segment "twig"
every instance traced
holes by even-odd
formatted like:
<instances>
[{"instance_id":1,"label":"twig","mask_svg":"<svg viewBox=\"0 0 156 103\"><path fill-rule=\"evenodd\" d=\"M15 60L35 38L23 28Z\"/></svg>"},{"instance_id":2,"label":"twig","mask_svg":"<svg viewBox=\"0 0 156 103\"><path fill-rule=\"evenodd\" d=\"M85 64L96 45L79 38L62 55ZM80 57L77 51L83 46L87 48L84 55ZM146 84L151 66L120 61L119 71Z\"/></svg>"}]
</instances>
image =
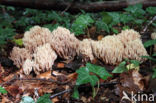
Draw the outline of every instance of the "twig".
<instances>
[{"instance_id":1,"label":"twig","mask_svg":"<svg viewBox=\"0 0 156 103\"><path fill-rule=\"evenodd\" d=\"M50 79L46 79L42 78L44 79L40 78L16 78L16 80L23 80L28 81L26 80L32 81L36 80L35 81L37 80L38 81L51 82L56 83L62 85L64 85L68 83L69 81L62 82Z\"/></svg>"},{"instance_id":2,"label":"twig","mask_svg":"<svg viewBox=\"0 0 156 103\"><path fill-rule=\"evenodd\" d=\"M17 76L14 76L13 79L10 80L0 84L2 86L8 84L13 81L16 80L29 81L40 81L49 82L56 83L60 85L64 85L68 83L69 81L62 82L50 79L46 79L36 78L17 78Z\"/></svg>"},{"instance_id":3,"label":"twig","mask_svg":"<svg viewBox=\"0 0 156 103\"><path fill-rule=\"evenodd\" d=\"M156 16L154 16L150 22L146 25L141 33L144 34L147 30L150 25L156 20Z\"/></svg>"},{"instance_id":4,"label":"twig","mask_svg":"<svg viewBox=\"0 0 156 103\"><path fill-rule=\"evenodd\" d=\"M0 86L7 85L5 84L9 84L13 81L16 80L17 76L15 74L12 79L8 81L1 83Z\"/></svg>"},{"instance_id":5,"label":"twig","mask_svg":"<svg viewBox=\"0 0 156 103\"><path fill-rule=\"evenodd\" d=\"M62 91L51 96L50 95L50 99L54 98L55 97L63 94L71 91L71 89L67 89L67 90Z\"/></svg>"},{"instance_id":6,"label":"twig","mask_svg":"<svg viewBox=\"0 0 156 103\"><path fill-rule=\"evenodd\" d=\"M73 5L73 1L72 3L68 4L64 11L61 12L61 15L65 14L63 13L65 12Z\"/></svg>"},{"instance_id":7,"label":"twig","mask_svg":"<svg viewBox=\"0 0 156 103\"><path fill-rule=\"evenodd\" d=\"M50 95L50 99L55 98L57 96L61 95L65 93L73 91L71 90L73 89L69 89L62 91L51 96ZM99 86L114 85L120 83L118 82L112 82L108 83L101 83ZM91 87L91 85L82 85L78 88L84 88ZM97 87L99 85L94 86ZM75 86L74 84L73 88Z\"/></svg>"}]
</instances>

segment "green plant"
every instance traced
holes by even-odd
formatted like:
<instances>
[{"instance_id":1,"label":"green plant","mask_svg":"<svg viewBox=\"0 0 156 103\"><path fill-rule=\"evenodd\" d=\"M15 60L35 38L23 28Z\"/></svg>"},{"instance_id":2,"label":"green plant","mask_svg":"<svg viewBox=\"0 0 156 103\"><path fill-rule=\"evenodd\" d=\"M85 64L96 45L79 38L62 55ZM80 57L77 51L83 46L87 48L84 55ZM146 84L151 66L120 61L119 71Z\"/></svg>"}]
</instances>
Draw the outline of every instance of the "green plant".
<instances>
[{"instance_id":1,"label":"green plant","mask_svg":"<svg viewBox=\"0 0 156 103\"><path fill-rule=\"evenodd\" d=\"M0 86L0 93L4 94L8 93L7 92L4 88Z\"/></svg>"},{"instance_id":2,"label":"green plant","mask_svg":"<svg viewBox=\"0 0 156 103\"><path fill-rule=\"evenodd\" d=\"M32 97L28 96L25 96L21 98L23 99L19 102L22 103L35 103L35 102Z\"/></svg>"},{"instance_id":3,"label":"green plant","mask_svg":"<svg viewBox=\"0 0 156 103\"><path fill-rule=\"evenodd\" d=\"M29 96L25 96L21 98L23 99L19 102L21 103L52 103L52 101L50 99L50 94L44 94L44 95L38 98L37 102L35 102L33 98Z\"/></svg>"},{"instance_id":4,"label":"green plant","mask_svg":"<svg viewBox=\"0 0 156 103\"><path fill-rule=\"evenodd\" d=\"M144 43L144 47L146 48L152 46L152 45L156 45L156 39L152 40L149 40ZM151 55L153 56L143 56L141 57L146 58L156 63L156 52ZM153 68L153 72L154 70L152 77L152 78L156 78L156 68Z\"/></svg>"},{"instance_id":5,"label":"green plant","mask_svg":"<svg viewBox=\"0 0 156 103\"><path fill-rule=\"evenodd\" d=\"M85 32L83 31L89 27L87 26L90 26L93 22L94 24L94 21L89 14L81 14L81 15L77 17L75 21L73 22L72 27L71 25L72 30L75 34L76 35L84 34Z\"/></svg>"},{"instance_id":6,"label":"green plant","mask_svg":"<svg viewBox=\"0 0 156 103\"><path fill-rule=\"evenodd\" d=\"M15 29L11 28L6 27L8 28L1 28L0 26L0 45L1 45L5 44L7 40L12 39L12 38L15 34Z\"/></svg>"},{"instance_id":7,"label":"green plant","mask_svg":"<svg viewBox=\"0 0 156 103\"><path fill-rule=\"evenodd\" d=\"M156 78L156 68L154 68L153 71L154 71L152 77L153 79Z\"/></svg>"},{"instance_id":8,"label":"green plant","mask_svg":"<svg viewBox=\"0 0 156 103\"><path fill-rule=\"evenodd\" d=\"M149 40L144 43L144 47L146 48L152 46L152 45L156 45L156 39L152 40ZM155 62L156 62L156 57L155 59L156 53L152 53L154 54L151 56L143 56L141 57L146 58Z\"/></svg>"},{"instance_id":9,"label":"green plant","mask_svg":"<svg viewBox=\"0 0 156 103\"><path fill-rule=\"evenodd\" d=\"M36 103L52 103L52 101L50 99L50 94L44 94L43 96L39 97Z\"/></svg>"},{"instance_id":10,"label":"green plant","mask_svg":"<svg viewBox=\"0 0 156 103\"><path fill-rule=\"evenodd\" d=\"M140 64L140 62L136 60L130 60L126 59L126 60L122 62L116 67L115 68L112 72L113 73L121 73L126 72L131 69L138 69L138 67ZM127 66L127 63L131 63L129 64Z\"/></svg>"},{"instance_id":11,"label":"green plant","mask_svg":"<svg viewBox=\"0 0 156 103\"><path fill-rule=\"evenodd\" d=\"M148 7L147 9L146 7L146 12L150 14L152 16L154 16L156 13L156 7Z\"/></svg>"},{"instance_id":12,"label":"green plant","mask_svg":"<svg viewBox=\"0 0 156 103\"><path fill-rule=\"evenodd\" d=\"M79 96L78 87L83 84L87 84L90 83L92 87L93 91L93 97L96 95L94 86L95 86L98 81L99 83L99 78L100 78L104 80L108 79L107 78L112 76L112 75L108 73L104 67L98 66L93 64L87 63L85 67L82 67L76 71L78 74L77 80L76 81L76 85L74 89L73 97L77 99L79 98Z\"/></svg>"}]
</instances>

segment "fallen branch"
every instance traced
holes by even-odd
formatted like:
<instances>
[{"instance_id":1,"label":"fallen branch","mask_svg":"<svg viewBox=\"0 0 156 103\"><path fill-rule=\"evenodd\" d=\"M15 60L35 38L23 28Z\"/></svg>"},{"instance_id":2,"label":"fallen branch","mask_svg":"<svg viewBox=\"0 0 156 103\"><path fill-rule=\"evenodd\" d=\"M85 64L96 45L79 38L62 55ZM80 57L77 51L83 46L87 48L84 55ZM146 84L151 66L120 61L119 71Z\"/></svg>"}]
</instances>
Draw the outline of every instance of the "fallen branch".
<instances>
[{"instance_id":1,"label":"fallen branch","mask_svg":"<svg viewBox=\"0 0 156 103\"><path fill-rule=\"evenodd\" d=\"M0 86L7 85L5 84L10 84L11 82L15 80L26 81L38 81L49 82L56 83L60 85L66 85L70 80L63 82L58 81L50 79L38 78L19 78L16 76L15 76L10 80L0 84Z\"/></svg>"},{"instance_id":2,"label":"fallen branch","mask_svg":"<svg viewBox=\"0 0 156 103\"><path fill-rule=\"evenodd\" d=\"M141 33L142 33L142 34L146 32L148 28L156 19L156 15L155 15L150 22L146 25Z\"/></svg>"},{"instance_id":3,"label":"fallen branch","mask_svg":"<svg viewBox=\"0 0 156 103\"><path fill-rule=\"evenodd\" d=\"M65 90L50 96L50 100L51 99L64 94L65 93L73 91L71 90L73 89L69 89ZM120 82L112 82L108 83L101 83L100 86L108 86L118 84ZM82 85L78 88L86 88L91 87L91 85ZM97 85L94 86L97 87ZM74 86L73 85L73 87L74 87Z\"/></svg>"},{"instance_id":4,"label":"fallen branch","mask_svg":"<svg viewBox=\"0 0 156 103\"><path fill-rule=\"evenodd\" d=\"M67 7L68 11L73 12L81 12L79 11L83 10L87 12L94 12L106 10L113 11L121 10L123 8L127 7L129 5L133 5L138 3L142 3L144 7L152 6L156 6L156 1L154 0L129 0L113 1L109 1L97 2L85 3L73 2L75 3L71 2L66 2L62 0L0 0L0 4L6 5L17 6L30 8L45 9L61 10L62 11L66 9Z\"/></svg>"},{"instance_id":5,"label":"fallen branch","mask_svg":"<svg viewBox=\"0 0 156 103\"><path fill-rule=\"evenodd\" d=\"M71 89L67 89L67 90L62 91L51 96L50 95L50 99L54 98L58 96L71 91Z\"/></svg>"}]
</instances>

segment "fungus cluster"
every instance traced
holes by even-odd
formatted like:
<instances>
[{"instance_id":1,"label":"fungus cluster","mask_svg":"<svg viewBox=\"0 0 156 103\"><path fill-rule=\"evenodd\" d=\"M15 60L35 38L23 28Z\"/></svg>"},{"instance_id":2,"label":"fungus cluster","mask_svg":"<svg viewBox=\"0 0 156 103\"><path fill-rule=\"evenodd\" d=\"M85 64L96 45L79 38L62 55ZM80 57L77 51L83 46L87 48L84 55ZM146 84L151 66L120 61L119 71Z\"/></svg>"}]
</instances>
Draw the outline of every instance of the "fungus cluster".
<instances>
[{"instance_id":1,"label":"fungus cluster","mask_svg":"<svg viewBox=\"0 0 156 103\"><path fill-rule=\"evenodd\" d=\"M148 56L148 54L145 48L144 47L140 37L141 37L139 33L131 29L132 30L127 30L123 31L117 35L117 36L123 44L124 46L124 50L123 59L127 58L130 59L139 60L137 61L144 62L142 61L147 60L141 57L142 56Z\"/></svg>"},{"instance_id":2,"label":"fungus cluster","mask_svg":"<svg viewBox=\"0 0 156 103\"><path fill-rule=\"evenodd\" d=\"M93 52L92 51L91 42L93 42L93 40L89 39L82 39L84 40L80 41L79 45L79 49L78 47L77 50L78 55L82 54L86 57L90 59L91 61L94 60Z\"/></svg>"},{"instance_id":3,"label":"fungus cluster","mask_svg":"<svg viewBox=\"0 0 156 103\"><path fill-rule=\"evenodd\" d=\"M76 57L76 52L79 45L79 40L73 35L75 34L69 33L71 32L67 29L62 27L59 27L53 31L52 34L51 45L52 47L56 52L59 56L60 57L64 59L72 59L75 55Z\"/></svg>"},{"instance_id":4,"label":"fungus cluster","mask_svg":"<svg viewBox=\"0 0 156 103\"><path fill-rule=\"evenodd\" d=\"M13 61L16 66L20 68L22 67L23 71L26 75L29 75L32 70L37 74L44 72L51 69L54 62L57 58L57 56L65 60L74 58L77 55L83 54L84 56L88 58L92 61L95 58L101 59L104 63L108 64L112 64L114 65L120 62L124 59L126 58L131 59L135 59L140 61L144 61L146 59L144 59L139 56L148 55L144 47L140 38L140 34L137 32L133 30L127 30L123 31L117 35L109 36L104 37L103 39L99 41L95 41L90 39L85 39L81 41L76 38L73 33L71 33L68 29L61 27L59 27L51 32L50 33L49 29L38 26L34 26L34 27L29 30L29 31L25 32L23 40L24 48L14 47L11 53L10 57Z\"/></svg>"},{"instance_id":5,"label":"fungus cluster","mask_svg":"<svg viewBox=\"0 0 156 103\"><path fill-rule=\"evenodd\" d=\"M94 55L98 58L100 59L107 64L112 64L114 65L122 61L123 57L122 56L124 52L124 47L121 41L114 35L115 36L108 36L104 37L101 41L96 41L92 42L92 46Z\"/></svg>"},{"instance_id":6,"label":"fungus cluster","mask_svg":"<svg viewBox=\"0 0 156 103\"><path fill-rule=\"evenodd\" d=\"M34 50L39 46L47 43L50 43L51 39L51 35L52 36L50 31L49 30L49 29L38 26L36 26L32 27L28 32L27 30L24 34L23 43L26 49L30 51L31 53L35 51Z\"/></svg>"},{"instance_id":7,"label":"fungus cluster","mask_svg":"<svg viewBox=\"0 0 156 103\"><path fill-rule=\"evenodd\" d=\"M26 59L31 59L32 57L30 53L27 49L24 48L14 47L10 55L11 55L10 58L11 59L13 60L14 64L15 65L19 68L21 68Z\"/></svg>"},{"instance_id":8,"label":"fungus cluster","mask_svg":"<svg viewBox=\"0 0 156 103\"><path fill-rule=\"evenodd\" d=\"M25 48L14 47L10 55L11 55L10 57L14 62L15 65L20 68L21 66L23 70L23 72L28 76L33 69L35 73L38 74L41 72L43 72L51 69L54 62L57 57L57 56L50 43L51 39L52 36L50 31L49 30L49 29L37 26L35 26L31 28L30 31L28 31L24 33L23 42Z\"/></svg>"}]
</instances>

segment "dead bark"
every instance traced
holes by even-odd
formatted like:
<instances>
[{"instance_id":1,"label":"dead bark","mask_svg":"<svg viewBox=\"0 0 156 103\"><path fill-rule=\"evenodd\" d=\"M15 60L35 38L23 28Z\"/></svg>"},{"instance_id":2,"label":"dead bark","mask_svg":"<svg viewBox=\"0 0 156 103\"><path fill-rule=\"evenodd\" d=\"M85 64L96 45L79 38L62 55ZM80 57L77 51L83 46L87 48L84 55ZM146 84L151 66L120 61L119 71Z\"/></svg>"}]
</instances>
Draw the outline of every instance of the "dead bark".
<instances>
[{"instance_id":1,"label":"dead bark","mask_svg":"<svg viewBox=\"0 0 156 103\"><path fill-rule=\"evenodd\" d=\"M73 2L75 3L70 2L66 2L62 0L0 0L0 4L13 6L17 6L30 8L45 9L61 10L61 11L65 10L70 4L70 6L68 10L68 11L73 12L80 12L80 10L83 10L87 12L96 12L105 10L108 11L114 11L121 10L129 5L133 5L137 3L142 3L144 7L152 6L156 6L156 0L128 0L112 1L95 2L89 3L85 3Z\"/></svg>"}]
</instances>

